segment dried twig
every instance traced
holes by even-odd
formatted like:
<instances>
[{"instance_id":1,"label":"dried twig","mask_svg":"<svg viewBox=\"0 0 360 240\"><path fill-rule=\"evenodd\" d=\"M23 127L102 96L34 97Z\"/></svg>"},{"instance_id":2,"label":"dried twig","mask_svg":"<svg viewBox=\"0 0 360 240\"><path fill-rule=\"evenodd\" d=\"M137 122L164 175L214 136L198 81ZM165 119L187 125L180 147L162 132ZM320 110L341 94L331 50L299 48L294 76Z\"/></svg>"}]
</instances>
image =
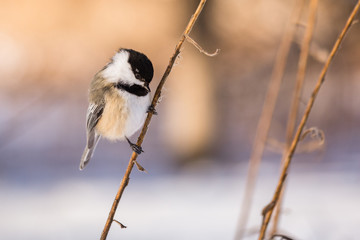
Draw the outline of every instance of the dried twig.
<instances>
[{"instance_id":1,"label":"dried twig","mask_svg":"<svg viewBox=\"0 0 360 240\"><path fill-rule=\"evenodd\" d=\"M286 156L284 164L277 187L272 199L270 206L267 210L264 220L262 224L258 240L262 240L264 239L267 227L274 209L274 204L271 204L278 199L283 186L283 183L287 174L290 164L298 143L300 139L302 131L307 121L315 100L322 85L325 80L325 76L329 67L329 66L338 50L340 45L344 38L344 37L352 24L354 18L359 9L360 5L360 0L359 0L355 6L348 19L342 31L336 41L333 47L321 72L315 87L307 104L305 111L298 127L294 138L292 142L288 152Z\"/></svg>"},{"instance_id":2,"label":"dried twig","mask_svg":"<svg viewBox=\"0 0 360 240\"><path fill-rule=\"evenodd\" d=\"M295 126L299 108L301 94L302 92L306 69L309 52L311 40L313 35L314 27L315 25L318 0L311 0L309 4L309 12L305 35L301 47L301 51L298 64L298 71L296 77L296 82L295 86L287 124L286 137L286 146L283 152L282 163L282 168L284 164L285 159L292 140L295 129ZM277 206L274 217L274 222L271 236L276 233L280 214L282 198L283 194L283 190L282 190L279 197Z\"/></svg>"},{"instance_id":3,"label":"dried twig","mask_svg":"<svg viewBox=\"0 0 360 240\"><path fill-rule=\"evenodd\" d=\"M297 153L311 153L317 150L319 150L323 148L325 143L325 136L324 132L320 129L315 128L317 132L316 134L313 134L313 128L309 129L305 131L312 131L310 132L305 132L303 133L299 143L296 150ZM267 141L267 149L268 149L273 152L280 153L280 154L284 152L287 143L281 142L273 138L269 138ZM312 141L302 142L309 133Z\"/></svg>"},{"instance_id":4,"label":"dried twig","mask_svg":"<svg viewBox=\"0 0 360 240\"><path fill-rule=\"evenodd\" d=\"M276 237L280 237L280 240L294 240L294 239L282 234L273 234L271 238L271 240L275 239Z\"/></svg>"},{"instance_id":5,"label":"dried twig","mask_svg":"<svg viewBox=\"0 0 360 240\"><path fill-rule=\"evenodd\" d=\"M201 53L202 53L210 57L214 57L214 56L218 55L218 54L220 51L220 49L216 49L214 53L209 53L202 48L197 42L188 35L186 37L187 41L194 45Z\"/></svg>"},{"instance_id":6,"label":"dried twig","mask_svg":"<svg viewBox=\"0 0 360 240\"><path fill-rule=\"evenodd\" d=\"M287 61L286 61L296 29L295 23L299 21L304 0L299 0L294 8L292 15L292 18L284 33L274 66L260 118L257 127L249 164L243 202L241 209L241 213L238 221L235 239L242 239L244 235L251 207L251 204L256 180L267 137L270 127L271 121L284 72Z\"/></svg>"},{"instance_id":7,"label":"dried twig","mask_svg":"<svg viewBox=\"0 0 360 240\"><path fill-rule=\"evenodd\" d=\"M113 221L119 224L121 228L126 228L128 227L124 225L118 221L114 219L113 220Z\"/></svg>"},{"instance_id":8,"label":"dried twig","mask_svg":"<svg viewBox=\"0 0 360 240\"><path fill-rule=\"evenodd\" d=\"M309 54L312 58L320 63L324 64L326 61L328 54L329 56L329 51L325 48L321 46L316 42L312 42L312 43L309 50ZM297 43L300 47L301 49L302 41L301 39L296 39L296 45Z\"/></svg>"},{"instance_id":9,"label":"dried twig","mask_svg":"<svg viewBox=\"0 0 360 240\"><path fill-rule=\"evenodd\" d=\"M176 60L180 52L180 49L184 42L186 38L189 34L204 6L207 0L201 0L195 12L192 16L185 30L176 46L175 51L171 58L170 57L169 63L163 75L161 80L158 85L152 101L152 107L155 109L160 97L162 89L168 76L169 75ZM134 152L133 152L128 164L127 168L113 203L112 207L110 211L100 239L105 240L108 234L110 228L113 221L116 210L124 190L128 184L130 175L138 155ZM149 111L143 127L137 141L137 145L141 146L148 129L151 119L153 115L153 112Z\"/></svg>"},{"instance_id":10,"label":"dried twig","mask_svg":"<svg viewBox=\"0 0 360 240\"><path fill-rule=\"evenodd\" d=\"M320 142L324 142L325 140L325 135L323 131L324 130L319 129L315 127L311 127L311 128L305 130L302 135L300 139L300 141L304 140L306 136L310 134L311 138L320 140Z\"/></svg>"}]
</instances>

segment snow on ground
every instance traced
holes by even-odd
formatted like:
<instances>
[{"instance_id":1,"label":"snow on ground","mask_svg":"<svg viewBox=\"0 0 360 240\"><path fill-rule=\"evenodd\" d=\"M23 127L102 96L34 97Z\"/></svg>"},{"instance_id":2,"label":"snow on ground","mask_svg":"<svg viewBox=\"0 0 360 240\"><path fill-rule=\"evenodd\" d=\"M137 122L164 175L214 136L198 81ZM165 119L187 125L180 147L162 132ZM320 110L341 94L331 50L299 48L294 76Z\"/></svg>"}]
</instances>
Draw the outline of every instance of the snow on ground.
<instances>
[{"instance_id":1,"label":"snow on ground","mask_svg":"<svg viewBox=\"0 0 360 240\"><path fill-rule=\"evenodd\" d=\"M235 175L236 169L227 171L212 171L203 173L189 172L152 176L150 173L141 177L133 176L123 196L115 218L129 227L123 230L114 222L107 239L207 239L233 239L244 187L245 174ZM4 180L0 182L0 238L9 240L26 239L30 240L99 239L108 213L121 178L68 178L51 182L20 184ZM284 213L280 229L297 239L324 239L328 240L347 239L357 239L360 234L360 175L355 171L323 171L299 171L290 174ZM263 174L258 182L249 225L250 229L256 228L261 222L260 211L272 196L278 176L274 170L272 174ZM246 239L257 239L255 234Z\"/></svg>"}]
</instances>

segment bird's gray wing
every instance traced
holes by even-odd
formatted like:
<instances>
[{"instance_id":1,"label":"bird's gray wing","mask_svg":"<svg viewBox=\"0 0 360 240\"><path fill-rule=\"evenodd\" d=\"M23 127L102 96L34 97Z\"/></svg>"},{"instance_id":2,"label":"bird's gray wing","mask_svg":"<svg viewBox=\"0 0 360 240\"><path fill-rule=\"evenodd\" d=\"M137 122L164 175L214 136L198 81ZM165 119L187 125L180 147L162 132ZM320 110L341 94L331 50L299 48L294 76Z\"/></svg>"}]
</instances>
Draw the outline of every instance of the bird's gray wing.
<instances>
[{"instance_id":1,"label":"bird's gray wing","mask_svg":"<svg viewBox=\"0 0 360 240\"><path fill-rule=\"evenodd\" d=\"M86 123L87 129L87 146L88 148L92 148L95 142L95 135L96 135L95 131L95 127L102 115L104 108L104 104L102 103L100 104L90 103L87 113L87 125Z\"/></svg>"},{"instance_id":2,"label":"bird's gray wing","mask_svg":"<svg viewBox=\"0 0 360 240\"><path fill-rule=\"evenodd\" d=\"M96 134L95 127L102 115L104 108L104 104L102 103L98 104L92 103L90 103L88 108L87 115L86 130L87 128L87 143L82 156L80 164L80 171L84 168L91 158L96 145L100 138L100 135Z\"/></svg>"}]
</instances>

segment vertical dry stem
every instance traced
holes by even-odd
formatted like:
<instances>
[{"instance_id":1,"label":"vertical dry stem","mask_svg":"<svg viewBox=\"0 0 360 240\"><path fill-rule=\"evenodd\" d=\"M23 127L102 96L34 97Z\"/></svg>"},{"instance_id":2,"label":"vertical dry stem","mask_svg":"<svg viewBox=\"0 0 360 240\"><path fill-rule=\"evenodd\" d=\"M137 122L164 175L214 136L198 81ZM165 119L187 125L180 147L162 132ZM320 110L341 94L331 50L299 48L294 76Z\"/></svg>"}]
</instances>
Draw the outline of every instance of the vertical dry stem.
<instances>
[{"instance_id":1,"label":"vertical dry stem","mask_svg":"<svg viewBox=\"0 0 360 240\"><path fill-rule=\"evenodd\" d=\"M289 52L296 28L296 24L299 20L304 0L299 0L294 8L292 15L292 18L284 33L280 47L278 51L277 57L269 84L267 93L255 136L253 147L250 159L243 201L241 209L241 213L238 221L235 239L242 239L244 235L248 218L250 212L252 199L258 172L265 145L266 139L270 128L272 116L273 114L277 99L286 64L286 60Z\"/></svg>"},{"instance_id":2,"label":"vertical dry stem","mask_svg":"<svg viewBox=\"0 0 360 240\"><path fill-rule=\"evenodd\" d=\"M295 86L287 124L286 137L286 145L283 153L282 162L282 168L284 164L285 158L291 143L292 138L295 130L295 126L298 112L299 106L305 75L310 46L311 41L313 34L316 18L316 14L317 10L318 0L311 0L309 4L309 12L305 35L301 46L301 50L298 65L298 69L296 77L296 82ZM281 207L282 198L284 189L280 194L274 217L273 224L272 235L276 233L278 224Z\"/></svg>"},{"instance_id":3,"label":"vertical dry stem","mask_svg":"<svg viewBox=\"0 0 360 240\"><path fill-rule=\"evenodd\" d=\"M355 6L348 19L342 31L336 41L329 56L328 57L324 66L321 72L315 87L307 104L305 111L298 127L294 138L285 159L283 168L280 177L279 181L272 199L271 203L267 205L266 210L258 239L263 240L265 236L266 230L268 225L276 203L282 189L284 181L286 176L293 156L300 138L303 129L307 121L315 100L322 85L325 80L325 76L330 64L339 48L339 47L351 25L355 16L359 9L360 5L360 0L359 0Z\"/></svg>"},{"instance_id":4,"label":"vertical dry stem","mask_svg":"<svg viewBox=\"0 0 360 240\"><path fill-rule=\"evenodd\" d=\"M207 0L201 0L195 12L192 16L185 30L176 46L174 54L172 56L160 82L158 85L152 101L152 106L155 108L161 95L161 91L166 80L171 71L176 59L180 52L181 47L185 41L186 37L191 31ZM116 210L124 190L128 184L130 175L137 157L137 153L133 152L128 164L127 168L119 188L110 211L105 225L100 239L105 240L107 237L110 228L113 221ZM153 113L149 112L145 121L144 125L140 134L137 141L137 145L141 146L148 129Z\"/></svg>"}]
</instances>

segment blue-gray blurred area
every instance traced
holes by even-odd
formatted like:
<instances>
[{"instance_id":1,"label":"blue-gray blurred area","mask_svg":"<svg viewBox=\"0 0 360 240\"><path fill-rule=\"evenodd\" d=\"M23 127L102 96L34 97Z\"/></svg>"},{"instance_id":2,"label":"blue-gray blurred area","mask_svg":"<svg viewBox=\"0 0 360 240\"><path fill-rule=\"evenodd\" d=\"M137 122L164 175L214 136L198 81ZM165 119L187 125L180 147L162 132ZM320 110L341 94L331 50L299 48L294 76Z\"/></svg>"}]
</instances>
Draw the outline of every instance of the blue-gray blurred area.
<instances>
[{"instance_id":1,"label":"blue-gray blurred area","mask_svg":"<svg viewBox=\"0 0 360 240\"><path fill-rule=\"evenodd\" d=\"M198 1L153 0L149 1L86 1L54 0L12 1L2 0L0 12L0 239L99 239L113 200L128 163L131 151L127 143L101 140L91 161L83 171L77 170L85 143L85 120L88 86L94 74L103 67L120 47L132 48L145 53L153 62L156 74L150 88L154 92L180 37ZM107 239L233 239L243 197L248 163L257 125L278 47L291 15L295 1L209 0L190 35L209 53L221 48L219 56L209 58L186 41L162 92L162 97L143 144L144 153L139 156L138 161L149 173L142 173L134 169L130 182L123 195L115 218L129 227L123 230L114 222ZM358 239L360 218L360 152L359 148L360 136L360 25L355 22L331 65L306 127L315 127L325 133L325 142L307 138L300 145L289 174L283 213L279 229L284 233L297 239ZM278 179L281 154L299 54L299 44L304 34L307 12L305 7L290 53L257 183L246 239L257 239L257 233L261 220L261 210L271 199ZM352 0L341 1L325 0L320 2L299 114L303 112L324 62L356 1ZM130 138L136 140L138 133Z\"/></svg>"}]
</instances>

